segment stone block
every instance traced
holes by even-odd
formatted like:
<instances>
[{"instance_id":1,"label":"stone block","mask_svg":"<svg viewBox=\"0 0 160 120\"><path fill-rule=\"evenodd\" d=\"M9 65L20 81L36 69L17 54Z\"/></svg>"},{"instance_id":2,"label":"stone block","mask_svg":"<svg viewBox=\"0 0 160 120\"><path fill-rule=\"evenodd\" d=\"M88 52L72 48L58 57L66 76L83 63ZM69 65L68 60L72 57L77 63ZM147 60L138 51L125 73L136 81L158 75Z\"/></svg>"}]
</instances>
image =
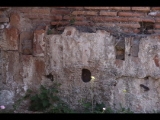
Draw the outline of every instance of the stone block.
<instances>
[{"instance_id":1,"label":"stone block","mask_svg":"<svg viewBox=\"0 0 160 120\"><path fill-rule=\"evenodd\" d=\"M39 86L41 85L41 81L44 77L45 73L45 64L43 59L34 57L31 55L22 55L23 73L23 79L25 92L28 88L32 88L34 89Z\"/></svg>"},{"instance_id":2,"label":"stone block","mask_svg":"<svg viewBox=\"0 0 160 120\"><path fill-rule=\"evenodd\" d=\"M19 35L18 29L14 28L8 28L10 29L5 29L4 32L4 40L0 41L0 47L4 50L18 50Z\"/></svg>"},{"instance_id":3,"label":"stone block","mask_svg":"<svg viewBox=\"0 0 160 120\"><path fill-rule=\"evenodd\" d=\"M34 32L33 47L33 55L36 56L44 56L45 47L45 43L44 38L45 30L41 29L42 30L37 30Z\"/></svg>"},{"instance_id":4,"label":"stone block","mask_svg":"<svg viewBox=\"0 0 160 120\"><path fill-rule=\"evenodd\" d=\"M14 89L15 86L16 88L18 84L22 84L22 78L21 73L22 69L20 68L22 68L20 60L19 53L14 51L2 51L2 59L3 57L2 66L2 75L3 83L10 84L12 85L10 87Z\"/></svg>"},{"instance_id":5,"label":"stone block","mask_svg":"<svg viewBox=\"0 0 160 120\"><path fill-rule=\"evenodd\" d=\"M33 46L32 48L33 44L33 33L31 32L24 32L20 34L20 41L21 43L20 47L22 54L29 55L31 55L33 51Z\"/></svg>"},{"instance_id":6,"label":"stone block","mask_svg":"<svg viewBox=\"0 0 160 120\"><path fill-rule=\"evenodd\" d=\"M19 27L20 23L20 18L19 14L15 13L12 13L10 17L10 25L13 27Z\"/></svg>"}]
</instances>

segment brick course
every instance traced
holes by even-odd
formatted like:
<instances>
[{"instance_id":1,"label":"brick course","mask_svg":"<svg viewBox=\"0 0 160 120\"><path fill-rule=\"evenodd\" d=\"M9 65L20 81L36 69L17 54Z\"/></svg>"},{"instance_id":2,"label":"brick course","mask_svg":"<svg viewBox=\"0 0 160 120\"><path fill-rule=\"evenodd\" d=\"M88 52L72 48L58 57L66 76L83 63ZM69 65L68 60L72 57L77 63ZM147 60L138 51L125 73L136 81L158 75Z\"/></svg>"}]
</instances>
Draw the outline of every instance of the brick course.
<instances>
[{"instance_id":1,"label":"brick course","mask_svg":"<svg viewBox=\"0 0 160 120\"><path fill-rule=\"evenodd\" d=\"M131 10L142 11L146 12L149 11L150 11L150 7L131 7Z\"/></svg>"},{"instance_id":2,"label":"brick course","mask_svg":"<svg viewBox=\"0 0 160 120\"><path fill-rule=\"evenodd\" d=\"M52 25L63 26L63 27L73 24L71 25L86 26L98 26L115 27L117 26L121 28L125 31L127 32L128 31L138 33L139 22L151 22L155 23L155 27L156 31L160 30L159 26L160 22L160 7L148 7L150 6L142 7L132 7L128 6L114 7L107 6L103 7L99 6L95 7L65 7L61 6L63 7L0 7L0 24L9 23L11 23L9 27L13 27L18 29L20 32L25 30L25 27L22 25L27 23L27 26L33 26L29 28L32 30L29 32L34 32L34 30L43 24L44 26L47 25ZM11 11L6 14L5 10ZM8 18L7 14L10 16ZM73 22L71 21L74 20Z\"/></svg>"},{"instance_id":3,"label":"brick course","mask_svg":"<svg viewBox=\"0 0 160 120\"><path fill-rule=\"evenodd\" d=\"M100 10L100 15L109 16L117 16L117 12L110 12L102 10L101 12Z\"/></svg>"},{"instance_id":4,"label":"brick course","mask_svg":"<svg viewBox=\"0 0 160 120\"><path fill-rule=\"evenodd\" d=\"M118 16L144 16L145 14L144 13L136 12L118 12Z\"/></svg>"}]
</instances>

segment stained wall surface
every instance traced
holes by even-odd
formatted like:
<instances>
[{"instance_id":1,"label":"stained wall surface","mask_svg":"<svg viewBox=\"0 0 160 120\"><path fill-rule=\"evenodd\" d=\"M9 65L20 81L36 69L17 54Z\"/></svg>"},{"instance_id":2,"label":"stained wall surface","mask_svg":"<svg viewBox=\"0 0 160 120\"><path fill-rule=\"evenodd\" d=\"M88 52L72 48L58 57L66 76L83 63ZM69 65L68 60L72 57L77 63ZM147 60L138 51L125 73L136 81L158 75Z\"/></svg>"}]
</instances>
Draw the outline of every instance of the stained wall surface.
<instances>
[{"instance_id":1,"label":"stained wall surface","mask_svg":"<svg viewBox=\"0 0 160 120\"><path fill-rule=\"evenodd\" d=\"M60 90L60 94L61 98L74 108L78 108L82 105L78 102L84 99L90 101L94 96L94 100L100 103L105 103L106 107L109 106L115 110L119 109L121 104L124 108L129 108L135 112L151 112L160 110L159 95L160 90L159 85L160 75L159 71L160 67L160 47L159 24L159 7L1 7L0 10L0 89L0 105L4 105L8 108L11 108L14 103L19 97L24 95L27 89L38 89L41 84L43 85L50 86L55 82L61 83ZM85 69L90 70L91 76L85 77L85 75L81 73ZM54 80L53 82L44 76L52 73ZM81 78L89 79L93 75L95 79L85 83ZM141 25L145 23L145 27Z\"/></svg>"}]
</instances>

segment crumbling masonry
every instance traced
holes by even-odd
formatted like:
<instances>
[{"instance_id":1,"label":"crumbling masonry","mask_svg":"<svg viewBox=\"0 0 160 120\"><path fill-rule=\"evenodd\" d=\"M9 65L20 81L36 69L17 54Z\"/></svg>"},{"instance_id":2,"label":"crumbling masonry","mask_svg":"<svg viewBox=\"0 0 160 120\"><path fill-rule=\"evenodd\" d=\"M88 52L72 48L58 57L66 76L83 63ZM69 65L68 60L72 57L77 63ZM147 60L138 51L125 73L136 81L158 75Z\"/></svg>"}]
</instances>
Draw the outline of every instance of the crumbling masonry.
<instances>
[{"instance_id":1,"label":"crumbling masonry","mask_svg":"<svg viewBox=\"0 0 160 120\"><path fill-rule=\"evenodd\" d=\"M65 101L73 108L78 108L80 105L79 101L83 99L91 100L91 86L95 101L99 103L103 103L115 110L120 109L120 103L123 107L128 108L135 112L142 112L144 113L156 111L160 111L160 35L159 31L160 25L159 23L160 7L1 7L0 10L0 89L0 104L7 106L7 108L11 108L14 103L19 97L23 96L28 89L38 89L40 85L51 86L54 82L58 82L62 84L60 87L60 96ZM95 76L95 80L91 80L91 76ZM52 77L48 78L44 76L51 75Z\"/></svg>"}]
</instances>

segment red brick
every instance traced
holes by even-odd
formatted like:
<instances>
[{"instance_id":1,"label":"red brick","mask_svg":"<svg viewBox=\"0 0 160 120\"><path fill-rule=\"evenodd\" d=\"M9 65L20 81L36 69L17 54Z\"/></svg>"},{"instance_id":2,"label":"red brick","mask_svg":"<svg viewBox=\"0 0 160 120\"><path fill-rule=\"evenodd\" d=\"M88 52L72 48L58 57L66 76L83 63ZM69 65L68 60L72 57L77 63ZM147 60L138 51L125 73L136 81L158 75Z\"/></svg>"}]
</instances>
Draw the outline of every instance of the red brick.
<instances>
[{"instance_id":1,"label":"red brick","mask_svg":"<svg viewBox=\"0 0 160 120\"><path fill-rule=\"evenodd\" d=\"M117 16L117 12L112 12L104 11L100 11L100 15L111 16Z\"/></svg>"},{"instance_id":2,"label":"red brick","mask_svg":"<svg viewBox=\"0 0 160 120\"><path fill-rule=\"evenodd\" d=\"M40 59L35 59L33 65L34 63L34 69L35 67L34 71L34 75L33 79L34 77L33 84L36 85L40 85L41 84L41 80L42 80L45 74L45 64L44 60ZM35 87L35 86L34 85L34 87Z\"/></svg>"},{"instance_id":3,"label":"red brick","mask_svg":"<svg viewBox=\"0 0 160 120\"><path fill-rule=\"evenodd\" d=\"M17 10L23 13L31 13L31 7L18 7Z\"/></svg>"},{"instance_id":4,"label":"red brick","mask_svg":"<svg viewBox=\"0 0 160 120\"><path fill-rule=\"evenodd\" d=\"M50 9L48 8L33 8L32 11L32 13L45 14L50 14Z\"/></svg>"},{"instance_id":5,"label":"red brick","mask_svg":"<svg viewBox=\"0 0 160 120\"><path fill-rule=\"evenodd\" d=\"M86 10L85 15L98 15L98 12L92 11L87 11Z\"/></svg>"},{"instance_id":6,"label":"red brick","mask_svg":"<svg viewBox=\"0 0 160 120\"><path fill-rule=\"evenodd\" d=\"M128 20L130 22L143 22L141 21L146 22L155 22L155 20L153 18L149 17L144 18L136 17L131 18L133 17L129 17Z\"/></svg>"},{"instance_id":7,"label":"red brick","mask_svg":"<svg viewBox=\"0 0 160 120\"><path fill-rule=\"evenodd\" d=\"M8 9L10 7L0 7L0 9Z\"/></svg>"},{"instance_id":8,"label":"red brick","mask_svg":"<svg viewBox=\"0 0 160 120\"><path fill-rule=\"evenodd\" d=\"M43 15L39 14L41 15L38 15L38 19L39 18L50 20L52 18L48 15L46 15L42 14Z\"/></svg>"},{"instance_id":9,"label":"red brick","mask_svg":"<svg viewBox=\"0 0 160 120\"><path fill-rule=\"evenodd\" d=\"M65 20L71 20L73 17L76 21L80 21L85 20L85 17L83 16L74 16L72 17L68 15L67 15L62 18Z\"/></svg>"},{"instance_id":10,"label":"red brick","mask_svg":"<svg viewBox=\"0 0 160 120\"><path fill-rule=\"evenodd\" d=\"M134 12L118 12L118 16L144 16L145 14L144 13Z\"/></svg>"},{"instance_id":11,"label":"red brick","mask_svg":"<svg viewBox=\"0 0 160 120\"><path fill-rule=\"evenodd\" d=\"M85 20L85 17L83 16L75 16L75 20L80 21Z\"/></svg>"},{"instance_id":12,"label":"red brick","mask_svg":"<svg viewBox=\"0 0 160 120\"><path fill-rule=\"evenodd\" d=\"M110 7L110 9L117 10L131 10L131 7Z\"/></svg>"},{"instance_id":13,"label":"red brick","mask_svg":"<svg viewBox=\"0 0 160 120\"><path fill-rule=\"evenodd\" d=\"M138 22L142 21L142 18L134 17L128 17L128 21L131 22Z\"/></svg>"},{"instance_id":14,"label":"red brick","mask_svg":"<svg viewBox=\"0 0 160 120\"><path fill-rule=\"evenodd\" d=\"M38 18L38 14L25 14L24 17L26 18L33 19L37 19Z\"/></svg>"},{"instance_id":15,"label":"red brick","mask_svg":"<svg viewBox=\"0 0 160 120\"><path fill-rule=\"evenodd\" d=\"M142 21L145 22L154 22L156 21L152 18L142 18Z\"/></svg>"},{"instance_id":16,"label":"red brick","mask_svg":"<svg viewBox=\"0 0 160 120\"><path fill-rule=\"evenodd\" d=\"M41 29L42 30L36 30L34 33L33 46L33 56L44 56L45 44L45 42L43 38L44 36L45 30Z\"/></svg>"},{"instance_id":17,"label":"red brick","mask_svg":"<svg viewBox=\"0 0 160 120\"><path fill-rule=\"evenodd\" d=\"M124 27L120 29L125 33L132 33L133 33L133 28L126 28ZM131 32L131 31L132 31L132 32Z\"/></svg>"},{"instance_id":18,"label":"red brick","mask_svg":"<svg viewBox=\"0 0 160 120\"><path fill-rule=\"evenodd\" d=\"M141 31L138 29L134 29L133 32L135 33L139 33Z\"/></svg>"},{"instance_id":19,"label":"red brick","mask_svg":"<svg viewBox=\"0 0 160 120\"><path fill-rule=\"evenodd\" d=\"M45 71L45 65L44 61L43 61L39 59L38 59L34 61L35 68L35 72L38 73L35 75L41 75L38 77L42 76L41 77L44 75Z\"/></svg>"},{"instance_id":20,"label":"red brick","mask_svg":"<svg viewBox=\"0 0 160 120\"><path fill-rule=\"evenodd\" d=\"M156 20L154 21L159 23L160 22L160 18L155 17L157 18L154 19Z\"/></svg>"},{"instance_id":21,"label":"red brick","mask_svg":"<svg viewBox=\"0 0 160 120\"><path fill-rule=\"evenodd\" d=\"M39 19L34 19L33 21L32 19L32 24L38 26L36 25L44 24L49 25L51 21L49 20L43 20L43 21Z\"/></svg>"},{"instance_id":22,"label":"red brick","mask_svg":"<svg viewBox=\"0 0 160 120\"><path fill-rule=\"evenodd\" d=\"M64 15L66 16L63 16L63 20L70 20L71 18L72 17L68 15Z\"/></svg>"},{"instance_id":23,"label":"red brick","mask_svg":"<svg viewBox=\"0 0 160 120\"><path fill-rule=\"evenodd\" d=\"M151 7L151 10L160 10L160 7Z\"/></svg>"},{"instance_id":24,"label":"red brick","mask_svg":"<svg viewBox=\"0 0 160 120\"><path fill-rule=\"evenodd\" d=\"M55 15L49 16L51 15L46 15L42 14L44 15L38 15L37 18L45 20L62 20L62 16L60 15Z\"/></svg>"},{"instance_id":25,"label":"red brick","mask_svg":"<svg viewBox=\"0 0 160 120\"><path fill-rule=\"evenodd\" d=\"M85 11L73 11L72 14L75 15L84 15L85 13Z\"/></svg>"},{"instance_id":26,"label":"red brick","mask_svg":"<svg viewBox=\"0 0 160 120\"><path fill-rule=\"evenodd\" d=\"M3 18L0 18L0 22L9 22L9 18L5 17L1 17Z\"/></svg>"},{"instance_id":27,"label":"red brick","mask_svg":"<svg viewBox=\"0 0 160 120\"><path fill-rule=\"evenodd\" d=\"M5 36L7 44L6 43L7 47L6 50L18 50L19 35L18 29L14 28L8 28L10 29L5 29Z\"/></svg>"},{"instance_id":28,"label":"red brick","mask_svg":"<svg viewBox=\"0 0 160 120\"><path fill-rule=\"evenodd\" d=\"M106 10L131 10L131 7L85 7L83 8L88 9L93 10L91 9L97 10L95 9L103 10L101 9Z\"/></svg>"},{"instance_id":29,"label":"red brick","mask_svg":"<svg viewBox=\"0 0 160 120\"><path fill-rule=\"evenodd\" d=\"M10 20L10 25L13 27L18 27L20 23L20 18L19 14L15 13L13 13L12 15L11 13Z\"/></svg>"},{"instance_id":30,"label":"red brick","mask_svg":"<svg viewBox=\"0 0 160 120\"><path fill-rule=\"evenodd\" d=\"M124 17L94 17L90 19L94 20L92 21L99 22L128 22L128 18Z\"/></svg>"},{"instance_id":31,"label":"red brick","mask_svg":"<svg viewBox=\"0 0 160 120\"><path fill-rule=\"evenodd\" d=\"M153 29L146 31L151 34L155 32L154 31Z\"/></svg>"},{"instance_id":32,"label":"red brick","mask_svg":"<svg viewBox=\"0 0 160 120\"><path fill-rule=\"evenodd\" d=\"M51 16L51 19L54 20L62 20L62 15L55 15Z\"/></svg>"},{"instance_id":33,"label":"red brick","mask_svg":"<svg viewBox=\"0 0 160 120\"><path fill-rule=\"evenodd\" d=\"M128 33L138 33L138 29L137 31L134 30L139 28L128 28Z\"/></svg>"},{"instance_id":34,"label":"red brick","mask_svg":"<svg viewBox=\"0 0 160 120\"><path fill-rule=\"evenodd\" d=\"M102 26L105 27L103 26L110 27L114 27L115 25L115 23L105 23L101 22L103 23L95 23L95 26Z\"/></svg>"},{"instance_id":35,"label":"red brick","mask_svg":"<svg viewBox=\"0 0 160 120\"><path fill-rule=\"evenodd\" d=\"M98 15L98 12L94 11L73 11L72 14L75 15Z\"/></svg>"},{"instance_id":36,"label":"red brick","mask_svg":"<svg viewBox=\"0 0 160 120\"><path fill-rule=\"evenodd\" d=\"M145 12L150 11L150 7L131 7L132 10L143 11Z\"/></svg>"},{"instance_id":37,"label":"red brick","mask_svg":"<svg viewBox=\"0 0 160 120\"><path fill-rule=\"evenodd\" d=\"M117 23L116 25L120 27L135 28L140 28L140 26L137 22L137 24L129 23Z\"/></svg>"},{"instance_id":38,"label":"red brick","mask_svg":"<svg viewBox=\"0 0 160 120\"><path fill-rule=\"evenodd\" d=\"M68 25L70 23L67 21L55 21L51 22L51 25Z\"/></svg>"},{"instance_id":39,"label":"red brick","mask_svg":"<svg viewBox=\"0 0 160 120\"><path fill-rule=\"evenodd\" d=\"M84 25L88 26L90 24L88 22L84 21L80 22L82 21L77 21L73 24L75 25L84 26Z\"/></svg>"},{"instance_id":40,"label":"red brick","mask_svg":"<svg viewBox=\"0 0 160 120\"><path fill-rule=\"evenodd\" d=\"M124 17L116 17L112 19L114 20L113 23L114 21L119 22L128 22L128 18Z\"/></svg>"},{"instance_id":41,"label":"red brick","mask_svg":"<svg viewBox=\"0 0 160 120\"><path fill-rule=\"evenodd\" d=\"M52 7L55 8L67 8L65 7Z\"/></svg>"},{"instance_id":42,"label":"red brick","mask_svg":"<svg viewBox=\"0 0 160 120\"><path fill-rule=\"evenodd\" d=\"M51 12L51 14L56 15L60 14L61 15L71 14L70 13L70 11L68 10L60 10L52 9Z\"/></svg>"},{"instance_id":43,"label":"red brick","mask_svg":"<svg viewBox=\"0 0 160 120\"><path fill-rule=\"evenodd\" d=\"M83 7L86 9L92 9L90 10L94 9L92 10L101 9L99 10L103 9L106 10L107 8L107 10L111 8L109 7Z\"/></svg>"},{"instance_id":44,"label":"red brick","mask_svg":"<svg viewBox=\"0 0 160 120\"><path fill-rule=\"evenodd\" d=\"M0 10L4 11L10 8L11 7L0 7Z\"/></svg>"},{"instance_id":45,"label":"red brick","mask_svg":"<svg viewBox=\"0 0 160 120\"><path fill-rule=\"evenodd\" d=\"M83 10L85 8L83 7L66 7L68 8L72 8L78 10Z\"/></svg>"},{"instance_id":46,"label":"red brick","mask_svg":"<svg viewBox=\"0 0 160 120\"><path fill-rule=\"evenodd\" d=\"M160 24L154 24L154 28L159 29L160 29Z\"/></svg>"}]
</instances>

